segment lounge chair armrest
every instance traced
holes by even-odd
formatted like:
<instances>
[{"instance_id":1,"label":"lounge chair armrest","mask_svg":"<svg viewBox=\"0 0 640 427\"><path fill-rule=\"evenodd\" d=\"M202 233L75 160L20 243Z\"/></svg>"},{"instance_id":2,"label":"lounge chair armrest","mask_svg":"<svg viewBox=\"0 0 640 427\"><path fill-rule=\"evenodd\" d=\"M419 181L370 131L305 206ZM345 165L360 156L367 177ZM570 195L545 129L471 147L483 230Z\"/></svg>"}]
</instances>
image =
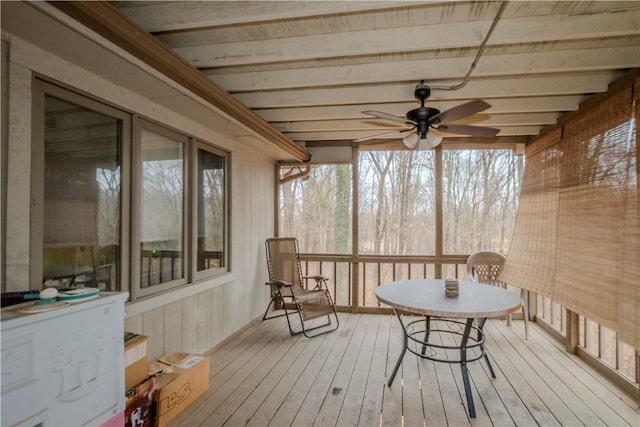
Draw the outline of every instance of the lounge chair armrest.
<instances>
[{"instance_id":1,"label":"lounge chair armrest","mask_svg":"<svg viewBox=\"0 0 640 427\"><path fill-rule=\"evenodd\" d=\"M328 281L329 279L329 277L322 275L316 275L312 276L304 276L303 279L312 279L318 282L319 281Z\"/></svg>"},{"instance_id":2,"label":"lounge chair armrest","mask_svg":"<svg viewBox=\"0 0 640 427\"><path fill-rule=\"evenodd\" d=\"M307 281L308 280L314 280L315 282L315 287L312 289L318 290L323 289L327 289L327 287L326 282L330 279L326 276L322 275L315 275L313 276L303 276L303 280Z\"/></svg>"},{"instance_id":3,"label":"lounge chair armrest","mask_svg":"<svg viewBox=\"0 0 640 427\"><path fill-rule=\"evenodd\" d=\"M278 281L274 281L266 282L265 285L267 285L281 287L291 287L292 285L291 283L283 280L276 280Z\"/></svg>"}]
</instances>

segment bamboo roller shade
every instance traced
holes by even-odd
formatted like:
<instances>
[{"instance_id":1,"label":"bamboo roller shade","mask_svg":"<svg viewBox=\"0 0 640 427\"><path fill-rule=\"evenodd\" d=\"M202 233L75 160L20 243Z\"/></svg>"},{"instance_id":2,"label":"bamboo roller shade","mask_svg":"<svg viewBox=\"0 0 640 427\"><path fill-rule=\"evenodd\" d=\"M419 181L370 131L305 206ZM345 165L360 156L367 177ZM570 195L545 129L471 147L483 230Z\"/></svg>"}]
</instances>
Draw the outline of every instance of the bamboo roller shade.
<instances>
[{"instance_id":1,"label":"bamboo roller shade","mask_svg":"<svg viewBox=\"0 0 640 427\"><path fill-rule=\"evenodd\" d=\"M508 283L552 298L566 307L618 332L619 338L636 348L640 348L640 223L639 219L637 130L640 117L640 78L636 78L635 84L626 86L566 122L562 127L542 136L528 146L520 202L513 239L500 279Z\"/></svg>"}]
</instances>

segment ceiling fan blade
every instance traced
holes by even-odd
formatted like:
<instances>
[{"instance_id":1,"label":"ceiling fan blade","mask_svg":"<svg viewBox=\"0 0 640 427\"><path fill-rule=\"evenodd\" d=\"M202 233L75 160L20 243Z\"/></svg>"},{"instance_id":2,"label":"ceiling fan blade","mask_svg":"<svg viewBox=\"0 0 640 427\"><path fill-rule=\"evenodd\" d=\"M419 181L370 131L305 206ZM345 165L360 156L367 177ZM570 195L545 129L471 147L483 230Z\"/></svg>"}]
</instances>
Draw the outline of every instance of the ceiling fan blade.
<instances>
[{"instance_id":1,"label":"ceiling fan blade","mask_svg":"<svg viewBox=\"0 0 640 427\"><path fill-rule=\"evenodd\" d=\"M445 124L441 124L436 128L438 131L455 134L472 136L483 137L493 137L497 135L500 129L495 128L465 125Z\"/></svg>"},{"instance_id":2,"label":"ceiling fan blade","mask_svg":"<svg viewBox=\"0 0 640 427\"><path fill-rule=\"evenodd\" d=\"M364 137L357 139L356 139L352 142L362 142L392 134L397 133L401 133L409 131L413 129L414 128L405 128L407 129L403 129L395 130L391 131L373 135Z\"/></svg>"},{"instance_id":3,"label":"ceiling fan blade","mask_svg":"<svg viewBox=\"0 0 640 427\"><path fill-rule=\"evenodd\" d=\"M408 120L404 117L398 116L391 114L373 110L366 110L361 113L376 117L382 119L405 124L416 124L413 122Z\"/></svg>"},{"instance_id":4,"label":"ceiling fan blade","mask_svg":"<svg viewBox=\"0 0 640 427\"><path fill-rule=\"evenodd\" d=\"M444 123L449 123L485 110L492 106L483 100L475 100L457 106L438 114L430 119L429 122L433 124Z\"/></svg>"}]
</instances>

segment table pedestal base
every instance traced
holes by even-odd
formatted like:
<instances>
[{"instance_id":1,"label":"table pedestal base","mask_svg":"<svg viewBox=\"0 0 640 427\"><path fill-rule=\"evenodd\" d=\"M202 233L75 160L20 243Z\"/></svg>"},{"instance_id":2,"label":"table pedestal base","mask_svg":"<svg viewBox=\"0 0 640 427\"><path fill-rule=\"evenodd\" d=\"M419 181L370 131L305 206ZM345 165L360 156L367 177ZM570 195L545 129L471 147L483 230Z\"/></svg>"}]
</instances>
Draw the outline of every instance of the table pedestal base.
<instances>
[{"instance_id":1,"label":"table pedestal base","mask_svg":"<svg viewBox=\"0 0 640 427\"><path fill-rule=\"evenodd\" d=\"M424 320L416 320L405 325L399 312L394 309L403 331L403 347L387 384L391 387L407 350L419 357L437 362L450 363L457 363L461 364L461 370L469 414L470 418L476 418L475 409L468 372L467 363L484 358L493 379L496 376L484 346L485 339L483 329L486 318L478 319L477 327L474 324L475 318L469 318L464 321L438 317L439 322L444 322L451 326L459 325L464 330L442 329L432 329L432 316L425 316ZM431 332L437 332L459 336L461 341L456 345L447 345L430 342ZM440 358L435 351L427 355L427 349L435 350L437 349L444 350L444 355ZM459 357L447 358L447 351L459 351ZM411 340L420 351L414 349L409 346ZM467 351L477 349L475 353L469 354Z\"/></svg>"}]
</instances>

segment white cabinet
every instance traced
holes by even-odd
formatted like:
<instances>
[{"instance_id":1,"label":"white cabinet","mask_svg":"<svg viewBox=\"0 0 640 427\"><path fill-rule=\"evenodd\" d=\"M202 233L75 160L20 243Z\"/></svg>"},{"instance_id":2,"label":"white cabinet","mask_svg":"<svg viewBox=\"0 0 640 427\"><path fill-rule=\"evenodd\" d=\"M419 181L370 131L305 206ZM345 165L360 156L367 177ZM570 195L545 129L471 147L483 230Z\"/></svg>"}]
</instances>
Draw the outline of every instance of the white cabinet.
<instances>
[{"instance_id":1,"label":"white cabinet","mask_svg":"<svg viewBox=\"0 0 640 427\"><path fill-rule=\"evenodd\" d=\"M96 299L76 303L50 311L34 314L21 314L11 307L2 310L1 333L1 426L99 426L124 410L124 305L127 293L105 293Z\"/></svg>"}]
</instances>

